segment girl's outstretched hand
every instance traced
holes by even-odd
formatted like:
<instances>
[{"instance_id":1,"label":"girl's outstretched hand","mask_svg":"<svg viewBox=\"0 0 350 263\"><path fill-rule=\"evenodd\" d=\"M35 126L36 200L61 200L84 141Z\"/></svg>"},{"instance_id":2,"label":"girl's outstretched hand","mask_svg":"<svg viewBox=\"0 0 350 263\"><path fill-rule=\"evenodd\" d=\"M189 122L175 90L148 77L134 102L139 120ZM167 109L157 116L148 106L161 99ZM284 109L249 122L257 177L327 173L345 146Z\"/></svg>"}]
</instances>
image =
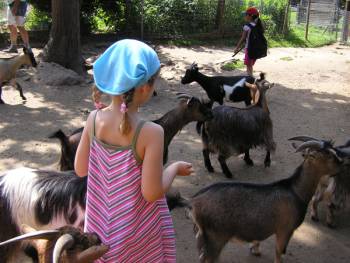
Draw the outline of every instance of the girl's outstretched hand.
<instances>
[{"instance_id":1,"label":"girl's outstretched hand","mask_svg":"<svg viewBox=\"0 0 350 263\"><path fill-rule=\"evenodd\" d=\"M194 171L194 170L191 163L184 162L182 161L178 161L180 162L176 162L177 168L177 175L183 176L187 176L193 173Z\"/></svg>"}]
</instances>

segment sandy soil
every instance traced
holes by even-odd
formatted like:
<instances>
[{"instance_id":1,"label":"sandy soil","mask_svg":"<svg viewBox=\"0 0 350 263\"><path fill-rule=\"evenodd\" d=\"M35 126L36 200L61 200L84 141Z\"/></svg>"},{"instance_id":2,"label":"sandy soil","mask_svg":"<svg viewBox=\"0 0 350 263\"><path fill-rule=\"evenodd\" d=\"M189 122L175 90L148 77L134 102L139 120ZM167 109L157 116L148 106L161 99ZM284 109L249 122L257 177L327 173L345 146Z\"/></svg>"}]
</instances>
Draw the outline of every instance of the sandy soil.
<instances>
[{"instance_id":1,"label":"sandy soil","mask_svg":"<svg viewBox=\"0 0 350 263\"><path fill-rule=\"evenodd\" d=\"M262 182L269 182L289 176L302 160L294 151L287 139L293 136L305 134L320 138L335 140L339 144L350 138L350 47L335 45L316 49L303 49L281 48L271 49L268 57L258 61L255 68L255 73L263 71L268 73L268 80L276 83L275 87L268 93L269 106L274 124L274 133L277 149L272 158L272 166L265 169L263 165L263 150L252 150L252 158L255 162L255 167L247 167L241 157L232 157L228 164L237 181ZM57 82L47 81L55 77L59 71L56 67L47 65L36 70L30 69L20 70L18 80L23 87L27 100L24 105L15 89L8 87L3 88L3 98L7 105L0 105L0 171L22 166L41 168L49 166L53 167L58 159L60 151L58 142L47 138L49 134L60 128L69 133L82 125L89 111L93 108L90 97L91 79L89 75L82 80L75 79L62 82L63 86L52 85ZM203 73L210 75L241 75L243 71L223 72L216 62L232 56L232 48L204 47L180 48L174 47L157 47L164 64L160 79L157 84L158 96L153 98L140 110L145 119L156 119L176 105L176 92L183 91L199 96L206 97L204 92L196 82L186 86L179 84L185 70L193 61L197 62ZM350 252L350 214L348 210L339 214L337 229L333 230L324 226L325 216L323 208L321 214L321 223L312 222L308 214L303 224L293 235L284 262L315 262L319 263L340 262L349 262ZM201 188L214 182L225 180L215 156L211 159L216 172L210 175L203 166L200 137L196 134L193 122L180 132L174 139L169 150L170 162L174 160L184 160L192 162L195 168L195 174L191 177L176 179L174 184L184 196L189 196ZM178 262L199 262L191 221L187 219L183 209L177 209L172 212L176 231ZM261 244L262 256L258 258L250 256L247 244L228 244L222 254L220 262L272 262L274 255L274 239L270 238ZM87 57L97 55L105 47L85 46L84 51Z\"/></svg>"}]
</instances>

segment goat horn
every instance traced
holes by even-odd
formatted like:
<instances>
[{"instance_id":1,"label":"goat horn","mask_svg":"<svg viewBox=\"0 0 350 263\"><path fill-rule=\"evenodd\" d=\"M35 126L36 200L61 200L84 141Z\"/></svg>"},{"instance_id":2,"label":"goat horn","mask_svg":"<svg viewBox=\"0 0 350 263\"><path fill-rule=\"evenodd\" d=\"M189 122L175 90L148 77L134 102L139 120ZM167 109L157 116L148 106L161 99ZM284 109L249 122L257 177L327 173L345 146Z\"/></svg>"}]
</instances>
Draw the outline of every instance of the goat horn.
<instances>
[{"instance_id":1,"label":"goat horn","mask_svg":"<svg viewBox=\"0 0 350 263\"><path fill-rule=\"evenodd\" d=\"M306 136L297 136L295 137L290 138L287 140L290 140L291 142L291 140L304 142L313 141L321 141L317 139L312 137Z\"/></svg>"},{"instance_id":2,"label":"goat horn","mask_svg":"<svg viewBox=\"0 0 350 263\"><path fill-rule=\"evenodd\" d=\"M62 253L65 249L69 248L74 244L74 240L71 234L65 234L58 238L58 239L55 244L53 252L53 263L59 263L59 260Z\"/></svg>"},{"instance_id":3,"label":"goat horn","mask_svg":"<svg viewBox=\"0 0 350 263\"><path fill-rule=\"evenodd\" d=\"M101 245L96 245L89 248L80 253L77 257L77 263L87 263L92 262L95 260L96 260L102 256L109 250L109 246L103 244Z\"/></svg>"},{"instance_id":4,"label":"goat horn","mask_svg":"<svg viewBox=\"0 0 350 263\"><path fill-rule=\"evenodd\" d=\"M194 97L185 93L178 93L176 94L178 99L184 99L182 98L189 99L191 98Z\"/></svg>"},{"instance_id":5,"label":"goat horn","mask_svg":"<svg viewBox=\"0 0 350 263\"><path fill-rule=\"evenodd\" d=\"M339 152L342 156L349 157L350 157L350 148L339 148L341 149L337 148L337 152Z\"/></svg>"},{"instance_id":6,"label":"goat horn","mask_svg":"<svg viewBox=\"0 0 350 263\"><path fill-rule=\"evenodd\" d=\"M320 150L318 149L323 149L324 147L324 142L320 141L316 140L318 141L312 140L314 141L308 141L301 144L296 150L296 152L300 152L304 150L305 149L310 148Z\"/></svg>"},{"instance_id":7,"label":"goat horn","mask_svg":"<svg viewBox=\"0 0 350 263\"><path fill-rule=\"evenodd\" d=\"M336 148L342 148L340 149L345 148L346 148L350 147L350 140L349 140L343 145L341 145Z\"/></svg>"},{"instance_id":8,"label":"goat horn","mask_svg":"<svg viewBox=\"0 0 350 263\"><path fill-rule=\"evenodd\" d=\"M33 232L31 233L27 233L10 239L6 241L0 243L0 247L8 244L25 240L40 239L49 239L58 235L60 231L56 230L42 230L40 231Z\"/></svg>"}]
</instances>

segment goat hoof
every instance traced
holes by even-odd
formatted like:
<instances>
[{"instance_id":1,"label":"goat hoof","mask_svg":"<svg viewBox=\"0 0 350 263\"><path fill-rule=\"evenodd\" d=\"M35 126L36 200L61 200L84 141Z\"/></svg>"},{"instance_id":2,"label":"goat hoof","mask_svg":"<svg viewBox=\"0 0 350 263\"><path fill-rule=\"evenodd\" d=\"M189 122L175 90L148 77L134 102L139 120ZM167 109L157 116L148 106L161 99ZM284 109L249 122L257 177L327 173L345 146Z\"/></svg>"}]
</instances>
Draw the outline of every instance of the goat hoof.
<instances>
[{"instance_id":1,"label":"goat hoof","mask_svg":"<svg viewBox=\"0 0 350 263\"><path fill-rule=\"evenodd\" d=\"M23 96L22 99L23 100L27 100L27 98Z\"/></svg>"},{"instance_id":2,"label":"goat hoof","mask_svg":"<svg viewBox=\"0 0 350 263\"><path fill-rule=\"evenodd\" d=\"M254 162L250 159L244 159L245 163L249 166L254 166Z\"/></svg>"},{"instance_id":3,"label":"goat hoof","mask_svg":"<svg viewBox=\"0 0 350 263\"><path fill-rule=\"evenodd\" d=\"M319 222L319 218L315 216L311 216L311 219L315 222Z\"/></svg>"},{"instance_id":4,"label":"goat hoof","mask_svg":"<svg viewBox=\"0 0 350 263\"><path fill-rule=\"evenodd\" d=\"M254 251L252 248L250 251L253 256L260 257L261 256L261 252L259 251Z\"/></svg>"},{"instance_id":5,"label":"goat hoof","mask_svg":"<svg viewBox=\"0 0 350 263\"><path fill-rule=\"evenodd\" d=\"M328 223L327 221L327 227L331 229L335 229L336 228L335 224L331 223Z\"/></svg>"},{"instance_id":6,"label":"goat hoof","mask_svg":"<svg viewBox=\"0 0 350 263\"><path fill-rule=\"evenodd\" d=\"M232 173L230 172L224 172L224 173L226 177L227 178L232 179L233 177Z\"/></svg>"},{"instance_id":7,"label":"goat hoof","mask_svg":"<svg viewBox=\"0 0 350 263\"><path fill-rule=\"evenodd\" d=\"M271 162L269 160L268 162L264 162L265 168L268 167L270 167Z\"/></svg>"},{"instance_id":8,"label":"goat hoof","mask_svg":"<svg viewBox=\"0 0 350 263\"><path fill-rule=\"evenodd\" d=\"M214 172L214 168L212 167L206 167L208 171L208 172L213 173Z\"/></svg>"}]
</instances>

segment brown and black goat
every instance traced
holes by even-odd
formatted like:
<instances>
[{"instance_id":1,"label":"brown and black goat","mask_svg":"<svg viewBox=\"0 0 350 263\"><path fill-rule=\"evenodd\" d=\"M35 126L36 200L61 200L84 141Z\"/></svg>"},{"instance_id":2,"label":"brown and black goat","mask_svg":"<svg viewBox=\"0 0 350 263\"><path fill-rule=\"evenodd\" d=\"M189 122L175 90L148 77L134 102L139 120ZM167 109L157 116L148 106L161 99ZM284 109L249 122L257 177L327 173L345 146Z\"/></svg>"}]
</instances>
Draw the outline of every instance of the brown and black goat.
<instances>
[{"instance_id":1,"label":"brown and black goat","mask_svg":"<svg viewBox=\"0 0 350 263\"><path fill-rule=\"evenodd\" d=\"M23 245L33 247L35 252L31 256L34 262L43 263L91 263L93 262L105 254L109 250L108 246L102 244L98 236L93 233L84 233L80 230L70 226L65 226L55 230L44 230L38 231L33 228L26 225L22 225L22 232L25 234L13 238L4 242L0 243L0 247L11 246L11 251L14 253L9 253L7 258L1 258L2 262L7 263L13 262L14 258L18 257L18 253Z\"/></svg>"},{"instance_id":2,"label":"brown and black goat","mask_svg":"<svg viewBox=\"0 0 350 263\"><path fill-rule=\"evenodd\" d=\"M2 87L5 83L9 82L11 86L16 87L19 92L20 95L23 100L27 100L23 93L22 87L16 82L16 73L19 67L23 65L27 65L35 67L37 66L37 62L36 61L33 53L31 50L24 47L23 50L23 54L10 58L4 59L0 59L0 104L4 104L5 103L2 99Z\"/></svg>"},{"instance_id":3,"label":"brown and black goat","mask_svg":"<svg viewBox=\"0 0 350 263\"><path fill-rule=\"evenodd\" d=\"M274 234L276 234L275 263L281 263L282 255L286 253L287 246L295 230L302 224L310 201L321 178L328 175L335 176L342 167L342 159L330 142L314 139L311 141L303 143L298 147L297 152L303 151L304 160L289 178L267 184L260 184L233 182L223 182L214 184L200 190L188 201L183 203L187 208L190 216L195 226L196 236L200 261L207 263L216 262L225 244L234 239L252 243L251 252L255 255L260 255L259 243Z\"/></svg>"},{"instance_id":4,"label":"brown and black goat","mask_svg":"<svg viewBox=\"0 0 350 263\"><path fill-rule=\"evenodd\" d=\"M164 131L164 146L163 163L166 164L168 157L168 148L174 136L185 126L189 123L195 121L203 122L212 118L211 103L209 102L204 102L195 97L179 92L178 97L180 100L178 106L168 112L158 119L152 121L163 127ZM52 134L49 138L59 138L61 145L61 154L59 164L59 169L63 171L68 170L74 170L74 160L77 147L81 138L83 128L79 128L72 133L71 135L67 136L60 130L59 130Z\"/></svg>"},{"instance_id":5,"label":"brown and black goat","mask_svg":"<svg viewBox=\"0 0 350 263\"><path fill-rule=\"evenodd\" d=\"M212 111L214 117L206 122L197 124L197 131L201 134L203 145L203 155L206 168L210 172L215 171L211 164L209 154L212 153L218 153L218 159L223 172L227 178L232 178L232 174L226 164L226 159L235 154L245 153L244 160L247 165L254 165L250 157L249 150L254 147L260 146L264 146L266 150L266 156L264 161L265 167L269 167L271 162L270 157L270 152L274 151L276 146L273 137L273 126L268 107L266 97L266 91L274 85L265 80L265 75L260 73L260 78L255 83L257 89L260 95L256 104L244 108L240 108L228 106L217 106Z\"/></svg>"}]
</instances>

